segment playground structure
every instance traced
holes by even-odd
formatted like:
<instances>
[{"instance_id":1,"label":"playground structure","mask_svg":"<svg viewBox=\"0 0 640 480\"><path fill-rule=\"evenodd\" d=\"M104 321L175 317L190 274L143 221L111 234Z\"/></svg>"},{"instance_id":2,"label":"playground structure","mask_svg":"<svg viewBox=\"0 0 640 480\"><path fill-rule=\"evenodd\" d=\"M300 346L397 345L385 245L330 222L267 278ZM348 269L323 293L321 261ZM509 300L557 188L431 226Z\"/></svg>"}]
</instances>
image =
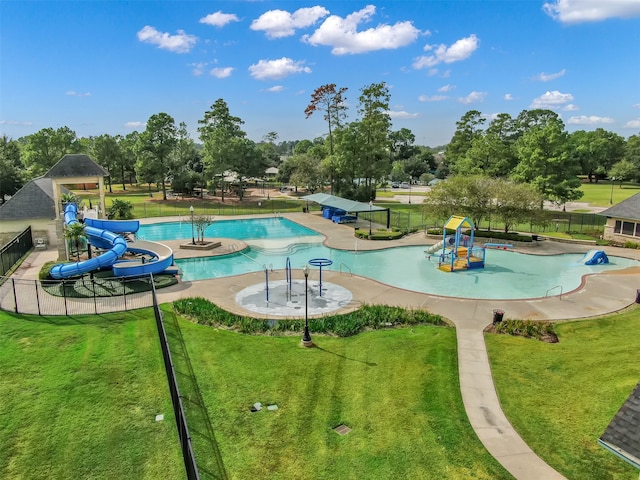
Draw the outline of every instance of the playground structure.
<instances>
[{"instance_id":1,"label":"playground structure","mask_svg":"<svg viewBox=\"0 0 640 480\"><path fill-rule=\"evenodd\" d=\"M448 272L470 269L485 268L486 248L491 248L506 249L512 246L508 244L487 243L482 246L474 246L474 234L475 228L473 223L468 217L457 216L453 215L448 219L443 228L443 239L439 242L424 251L431 258L432 254L437 255L438 263L438 268L443 271ZM461 231L466 228L470 231L470 235L466 235ZM454 235L447 235L447 230L454 230Z\"/></svg>"},{"instance_id":2,"label":"playground structure","mask_svg":"<svg viewBox=\"0 0 640 480\"><path fill-rule=\"evenodd\" d=\"M88 273L101 269L112 268L114 276L123 277L132 277L149 274L170 273L177 273L177 269L170 268L173 264L173 253L170 247L157 242L139 241L129 243L118 233L136 233L139 228L139 222L130 220L119 221L85 218L85 234L92 246L105 250L102 254L79 262L53 265L49 274L56 279L63 279ZM77 222L77 205L69 202L64 209L64 220L66 226ZM141 258L132 260L121 260L126 251L141 255Z\"/></svg>"}]
</instances>

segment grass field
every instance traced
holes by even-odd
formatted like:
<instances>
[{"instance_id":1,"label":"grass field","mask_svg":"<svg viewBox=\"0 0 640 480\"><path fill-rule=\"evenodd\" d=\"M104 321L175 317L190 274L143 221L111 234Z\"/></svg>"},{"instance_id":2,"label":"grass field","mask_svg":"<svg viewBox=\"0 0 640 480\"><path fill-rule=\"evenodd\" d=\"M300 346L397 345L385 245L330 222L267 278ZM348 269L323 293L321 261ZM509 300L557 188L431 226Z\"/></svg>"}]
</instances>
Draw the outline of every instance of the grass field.
<instances>
[{"instance_id":1,"label":"grass field","mask_svg":"<svg viewBox=\"0 0 640 480\"><path fill-rule=\"evenodd\" d=\"M581 189L583 196L578 201L601 207L608 207L616 204L640 192L640 184L625 183L621 186L620 182L615 182L614 186L610 181L602 180L597 183L583 183ZM610 203L611 199L613 203Z\"/></svg>"},{"instance_id":2,"label":"grass field","mask_svg":"<svg viewBox=\"0 0 640 480\"><path fill-rule=\"evenodd\" d=\"M597 441L640 379L640 308L595 320L558 324L556 330L560 340L556 345L516 337L492 335L485 336L495 383L505 413L525 441L538 455L568 478L585 480L618 479L637 480L639 471L598 445Z\"/></svg>"},{"instance_id":3,"label":"grass field","mask_svg":"<svg viewBox=\"0 0 640 480\"><path fill-rule=\"evenodd\" d=\"M23 316L0 312L0 363L2 367L0 383L0 479L139 479L184 478L184 470L170 398L156 331L151 310L101 316L55 317ZM155 415L164 413L165 421L155 422Z\"/></svg>"},{"instance_id":4,"label":"grass field","mask_svg":"<svg viewBox=\"0 0 640 480\"><path fill-rule=\"evenodd\" d=\"M470 427L462 404L458 381L455 330L441 327L419 327L371 332L348 338L315 336L316 349L301 348L299 337L270 337L248 336L180 321L183 337L215 434L229 479L385 479L408 478L468 479L475 478L497 479L511 477L485 450ZM353 430L343 437L332 430L341 423ZM258 412L250 412L250 406L259 401L266 407ZM266 405L278 404L278 411L267 411Z\"/></svg>"}]
</instances>

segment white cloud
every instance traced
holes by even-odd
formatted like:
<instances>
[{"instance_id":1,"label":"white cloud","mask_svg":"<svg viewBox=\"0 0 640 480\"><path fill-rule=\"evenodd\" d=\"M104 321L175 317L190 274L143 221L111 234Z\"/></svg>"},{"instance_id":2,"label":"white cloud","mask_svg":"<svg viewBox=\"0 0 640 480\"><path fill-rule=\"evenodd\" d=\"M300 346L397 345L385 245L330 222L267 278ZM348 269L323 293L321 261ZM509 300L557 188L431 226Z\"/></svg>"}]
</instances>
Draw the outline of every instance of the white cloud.
<instances>
[{"instance_id":1,"label":"white cloud","mask_svg":"<svg viewBox=\"0 0 640 480\"><path fill-rule=\"evenodd\" d=\"M613 17L626 18L640 16L640 3L636 0L554 0L543 5L543 11L553 18L563 23L573 23L601 21Z\"/></svg>"},{"instance_id":2,"label":"white cloud","mask_svg":"<svg viewBox=\"0 0 640 480\"><path fill-rule=\"evenodd\" d=\"M72 91L68 91L64 93L66 94L64 95L69 96L86 97L91 96L91 93L89 92L82 93L80 92Z\"/></svg>"},{"instance_id":3,"label":"white cloud","mask_svg":"<svg viewBox=\"0 0 640 480\"><path fill-rule=\"evenodd\" d=\"M0 120L0 125L21 126L32 126L33 124L32 122L26 121L5 120Z\"/></svg>"},{"instance_id":4,"label":"white cloud","mask_svg":"<svg viewBox=\"0 0 640 480\"><path fill-rule=\"evenodd\" d=\"M304 61L295 61L287 57L283 57L275 60L261 60L256 64L250 66L249 71L252 77L259 80L278 80L293 74L302 73L311 73L311 69L303 65Z\"/></svg>"},{"instance_id":5,"label":"white cloud","mask_svg":"<svg viewBox=\"0 0 640 480\"><path fill-rule=\"evenodd\" d=\"M550 109L555 107L559 107L563 105L568 102L573 100L573 96L570 94L565 94L560 92L556 90L557 91L548 91L544 94L534 99L529 108L538 109Z\"/></svg>"},{"instance_id":6,"label":"white cloud","mask_svg":"<svg viewBox=\"0 0 640 480\"><path fill-rule=\"evenodd\" d=\"M624 127L627 128L640 129L640 119L634 119L636 120L632 120L626 123Z\"/></svg>"},{"instance_id":7,"label":"white cloud","mask_svg":"<svg viewBox=\"0 0 640 480\"><path fill-rule=\"evenodd\" d=\"M636 104L634 104L633 107L636 108L640 108L640 103Z\"/></svg>"},{"instance_id":8,"label":"white cloud","mask_svg":"<svg viewBox=\"0 0 640 480\"><path fill-rule=\"evenodd\" d=\"M470 94L465 97L460 97L458 98L458 102L465 104L475 103L482 102L485 98L487 94L487 92L482 92L472 91Z\"/></svg>"},{"instance_id":9,"label":"white cloud","mask_svg":"<svg viewBox=\"0 0 640 480\"><path fill-rule=\"evenodd\" d=\"M515 100L511 93L506 93L504 96L504 100L509 101Z\"/></svg>"},{"instance_id":10,"label":"white cloud","mask_svg":"<svg viewBox=\"0 0 640 480\"><path fill-rule=\"evenodd\" d=\"M460 39L448 47L444 44L436 45L426 45L423 50L434 53L428 55L422 56L415 59L413 65L414 69L420 69L434 66L443 63L451 63L467 59L478 47L479 40L474 33L468 37Z\"/></svg>"},{"instance_id":11,"label":"white cloud","mask_svg":"<svg viewBox=\"0 0 640 480\"><path fill-rule=\"evenodd\" d=\"M230 77L234 69L233 67L227 67L221 68L217 67L212 69L209 73L210 75L220 79Z\"/></svg>"},{"instance_id":12,"label":"white cloud","mask_svg":"<svg viewBox=\"0 0 640 480\"><path fill-rule=\"evenodd\" d=\"M456 87L449 84L439 87L437 91L441 93L444 93L452 91Z\"/></svg>"},{"instance_id":13,"label":"white cloud","mask_svg":"<svg viewBox=\"0 0 640 480\"><path fill-rule=\"evenodd\" d=\"M284 86L280 85L276 85L266 89L266 91L276 93L284 90Z\"/></svg>"},{"instance_id":14,"label":"white cloud","mask_svg":"<svg viewBox=\"0 0 640 480\"><path fill-rule=\"evenodd\" d=\"M573 116L568 119L567 123L575 125L590 125L609 124L614 123L614 119L607 117L591 116L587 116L581 115L583 116Z\"/></svg>"},{"instance_id":15,"label":"white cloud","mask_svg":"<svg viewBox=\"0 0 640 480\"><path fill-rule=\"evenodd\" d=\"M204 69L207 65L209 63L205 62L200 62L196 63L187 64L194 69L192 71L193 75L198 76L202 75L204 73Z\"/></svg>"},{"instance_id":16,"label":"white cloud","mask_svg":"<svg viewBox=\"0 0 640 480\"><path fill-rule=\"evenodd\" d=\"M421 114L415 113L411 113L404 111L389 111L389 116L393 119L408 119L419 118Z\"/></svg>"},{"instance_id":17,"label":"white cloud","mask_svg":"<svg viewBox=\"0 0 640 480\"><path fill-rule=\"evenodd\" d=\"M501 113L494 113L490 114L482 114L482 117L490 121L490 122L498 118L500 114Z\"/></svg>"},{"instance_id":18,"label":"white cloud","mask_svg":"<svg viewBox=\"0 0 640 480\"><path fill-rule=\"evenodd\" d=\"M147 126L145 122L135 121L132 121L125 123L124 127L134 129Z\"/></svg>"},{"instance_id":19,"label":"white cloud","mask_svg":"<svg viewBox=\"0 0 640 480\"><path fill-rule=\"evenodd\" d=\"M568 104L561 109L564 111L578 111L579 109L579 107L577 105L573 104Z\"/></svg>"},{"instance_id":20,"label":"white cloud","mask_svg":"<svg viewBox=\"0 0 640 480\"><path fill-rule=\"evenodd\" d=\"M421 102L431 102L442 101L447 99L450 97L443 95L435 95L430 97L426 95L422 95L417 98Z\"/></svg>"},{"instance_id":21,"label":"white cloud","mask_svg":"<svg viewBox=\"0 0 640 480\"><path fill-rule=\"evenodd\" d=\"M205 24L218 27L222 27L231 22L238 22L239 18L234 14L226 14L221 11L217 11L217 12L207 15L199 20L199 23Z\"/></svg>"},{"instance_id":22,"label":"white cloud","mask_svg":"<svg viewBox=\"0 0 640 480\"><path fill-rule=\"evenodd\" d=\"M188 53L193 47L197 41L197 36L187 34L182 30L178 30L177 35L171 35L165 32L160 32L153 27L149 26L146 26L137 33L138 41L158 46L159 48L168 50L177 53Z\"/></svg>"},{"instance_id":23,"label":"white cloud","mask_svg":"<svg viewBox=\"0 0 640 480\"><path fill-rule=\"evenodd\" d=\"M343 18L336 15L330 15L312 35L305 35L302 40L314 46L323 45L332 47L331 53L335 55L356 54L386 49L396 49L408 45L416 40L420 32L410 21L397 22L393 25L381 24L363 31L358 31L358 27L361 23L369 20L376 12L376 7L368 4L366 7Z\"/></svg>"},{"instance_id":24,"label":"white cloud","mask_svg":"<svg viewBox=\"0 0 640 480\"><path fill-rule=\"evenodd\" d=\"M543 82L554 80L561 77L565 75L567 69L563 69L558 72L550 74L547 74L543 72L535 76L534 79L535 80Z\"/></svg>"},{"instance_id":25,"label":"white cloud","mask_svg":"<svg viewBox=\"0 0 640 480\"><path fill-rule=\"evenodd\" d=\"M320 19L331 13L323 7L315 6L314 7L302 8L292 13L279 9L267 11L258 18L253 21L250 28L257 31L264 31L268 38L280 38L294 35L296 30L310 26L314 24Z\"/></svg>"}]
</instances>

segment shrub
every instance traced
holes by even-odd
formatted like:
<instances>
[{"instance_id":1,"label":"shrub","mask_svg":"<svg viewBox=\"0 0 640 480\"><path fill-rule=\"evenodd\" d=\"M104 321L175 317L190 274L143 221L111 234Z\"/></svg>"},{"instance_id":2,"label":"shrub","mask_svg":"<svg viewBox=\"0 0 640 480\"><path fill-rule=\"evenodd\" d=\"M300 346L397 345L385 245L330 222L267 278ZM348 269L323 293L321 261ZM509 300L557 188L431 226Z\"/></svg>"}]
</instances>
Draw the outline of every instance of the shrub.
<instances>
[{"instance_id":1,"label":"shrub","mask_svg":"<svg viewBox=\"0 0 640 480\"><path fill-rule=\"evenodd\" d=\"M496 333L503 334L507 334L515 336L523 336L523 337L540 339L546 336L555 334L554 325L553 323L546 321L520 320L505 320L496 324L495 323Z\"/></svg>"},{"instance_id":2,"label":"shrub","mask_svg":"<svg viewBox=\"0 0 640 480\"><path fill-rule=\"evenodd\" d=\"M51 268L59 262L50 261L46 261L43 265L40 270L38 276L39 280L47 280L51 279L50 272Z\"/></svg>"},{"instance_id":3,"label":"shrub","mask_svg":"<svg viewBox=\"0 0 640 480\"><path fill-rule=\"evenodd\" d=\"M428 324L437 325L447 325L442 316L422 310L380 305L364 305L361 309L346 314L330 315L309 319L309 328L311 332L337 335L341 337L353 336L367 329L377 329L408 325ZM176 312L191 319L197 323L210 326L222 326L240 331L247 334L270 334L290 332L301 332L304 326L304 321L288 319L276 320L257 319L238 315L225 311L208 300L200 297L177 299L173 304Z\"/></svg>"},{"instance_id":4,"label":"shrub","mask_svg":"<svg viewBox=\"0 0 640 480\"><path fill-rule=\"evenodd\" d=\"M640 244L637 243L632 241L626 241L624 244L624 248L636 249L640 249Z\"/></svg>"}]
</instances>

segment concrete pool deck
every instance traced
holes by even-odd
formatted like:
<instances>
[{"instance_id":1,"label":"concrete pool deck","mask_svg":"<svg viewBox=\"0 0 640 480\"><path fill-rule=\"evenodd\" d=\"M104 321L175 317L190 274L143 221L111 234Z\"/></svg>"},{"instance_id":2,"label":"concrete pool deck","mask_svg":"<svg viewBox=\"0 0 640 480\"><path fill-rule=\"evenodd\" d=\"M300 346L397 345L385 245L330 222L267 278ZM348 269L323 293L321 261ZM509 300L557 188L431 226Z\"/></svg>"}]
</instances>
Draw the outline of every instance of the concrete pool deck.
<instances>
[{"instance_id":1,"label":"concrete pool deck","mask_svg":"<svg viewBox=\"0 0 640 480\"><path fill-rule=\"evenodd\" d=\"M505 318L544 320L570 320L607 314L621 310L634 303L640 283L640 266L618 271L588 276L577 290L553 297L517 300L474 300L417 293L389 286L367 278L336 271L323 271L323 281L343 287L351 292L352 300L337 312L353 311L363 304L383 304L425 309L445 317L455 324L457 335L459 379L462 398L470 423L486 449L517 479L530 480L564 478L535 454L518 435L504 414L494 385L483 333L484 328L492 322L493 309L499 308L505 312ZM242 308L235 300L237 294L248 287L264 283L264 272L256 272L237 276L181 283L158 291L159 301L164 303L187 297L201 296L232 312L264 318L264 314L258 314ZM419 232L392 242L385 242L356 239L353 234L354 224L338 225L314 213L288 213L279 215L323 234L325 244L333 248L352 250L369 250L405 245L430 245L437 241ZM595 247L548 241L515 247L519 251L534 254L582 253ZM208 251L179 250L179 245L186 240L161 242L173 248L175 257L182 258L232 253L238 247L223 239L221 247ZM22 278L37 278L38 267L47 260L55 260L55 251L34 251L17 274ZM640 251L610 247L603 247L607 254L640 260ZM275 270L269 273L270 282L286 279L284 270ZM159 221L176 221L176 218L144 219L140 223L155 223ZM294 280L304 280L303 272L299 269L292 272ZM368 229L369 222L360 220L355 226ZM309 277L309 281L317 281L315 268Z\"/></svg>"}]
</instances>

